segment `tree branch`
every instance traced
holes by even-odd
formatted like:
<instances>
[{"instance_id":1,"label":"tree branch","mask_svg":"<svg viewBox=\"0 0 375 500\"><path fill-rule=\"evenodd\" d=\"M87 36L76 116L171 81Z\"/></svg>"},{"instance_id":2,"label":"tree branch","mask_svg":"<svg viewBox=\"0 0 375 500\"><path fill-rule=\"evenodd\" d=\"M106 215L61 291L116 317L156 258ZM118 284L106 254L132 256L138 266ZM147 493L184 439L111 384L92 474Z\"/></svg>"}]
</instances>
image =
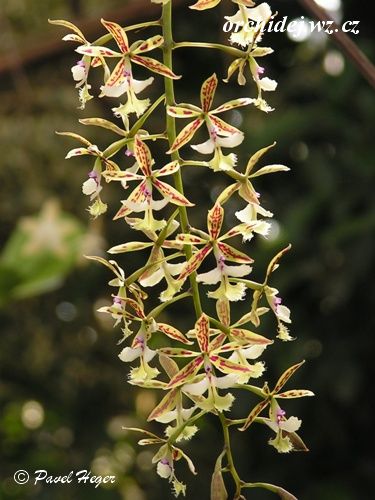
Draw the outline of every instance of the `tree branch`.
<instances>
[{"instance_id":1,"label":"tree branch","mask_svg":"<svg viewBox=\"0 0 375 500\"><path fill-rule=\"evenodd\" d=\"M325 10L320 7L312 0L299 0L300 4L314 17L323 22L326 21L332 21L331 29L333 30L332 36L334 40L343 53L350 59L371 86L375 88L375 67L372 63L347 34L342 31L341 27L337 25L331 17L327 14Z\"/></svg>"}]
</instances>

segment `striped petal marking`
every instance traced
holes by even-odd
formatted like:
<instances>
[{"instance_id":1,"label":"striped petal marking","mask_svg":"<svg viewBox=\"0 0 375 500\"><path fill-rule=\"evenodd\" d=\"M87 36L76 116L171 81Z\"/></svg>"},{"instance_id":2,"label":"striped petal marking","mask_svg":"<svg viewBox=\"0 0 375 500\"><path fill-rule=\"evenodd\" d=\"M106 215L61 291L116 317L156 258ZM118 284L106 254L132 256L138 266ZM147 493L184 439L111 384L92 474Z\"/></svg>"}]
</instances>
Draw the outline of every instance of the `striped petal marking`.
<instances>
[{"instance_id":1,"label":"striped petal marking","mask_svg":"<svg viewBox=\"0 0 375 500\"><path fill-rule=\"evenodd\" d=\"M150 177L152 174L151 167L152 169L152 159L150 151L147 145L136 136L135 141L134 151L135 157L142 171L145 176Z\"/></svg>"},{"instance_id":2,"label":"striped petal marking","mask_svg":"<svg viewBox=\"0 0 375 500\"><path fill-rule=\"evenodd\" d=\"M172 388L177 387L184 384L189 378L194 376L202 366L204 362L204 356L199 356L193 360L189 363L174 376L170 381L167 388Z\"/></svg>"},{"instance_id":3,"label":"striped petal marking","mask_svg":"<svg viewBox=\"0 0 375 500\"><path fill-rule=\"evenodd\" d=\"M101 19L101 21L105 28L107 29L114 39L119 48L123 54L127 53L129 50L129 45L127 36L125 32L121 26L116 23L108 21Z\"/></svg>"},{"instance_id":4,"label":"striped petal marking","mask_svg":"<svg viewBox=\"0 0 375 500\"><path fill-rule=\"evenodd\" d=\"M186 264L183 270L177 280L183 280L187 278L191 274L198 269L201 264L205 258L212 250L212 245L207 245L193 255L193 256Z\"/></svg>"},{"instance_id":5,"label":"striped petal marking","mask_svg":"<svg viewBox=\"0 0 375 500\"><path fill-rule=\"evenodd\" d=\"M217 78L215 73L206 80L203 84L201 88L200 96L202 108L203 112L206 113L210 110L215 94L218 82Z\"/></svg>"},{"instance_id":6,"label":"striped petal marking","mask_svg":"<svg viewBox=\"0 0 375 500\"><path fill-rule=\"evenodd\" d=\"M208 229L210 235L213 240L217 239L220 233L224 217L224 210L220 204L216 203L212 209L208 213L207 221Z\"/></svg>"},{"instance_id":7,"label":"striped petal marking","mask_svg":"<svg viewBox=\"0 0 375 500\"><path fill-rule=\"evenodd\" d=\"M196 336L200 349L202 353L208 353L209 337L209 321L206 315L202 314L198 320L195 325L195 332Z\"/></svg>"}]
</instances>

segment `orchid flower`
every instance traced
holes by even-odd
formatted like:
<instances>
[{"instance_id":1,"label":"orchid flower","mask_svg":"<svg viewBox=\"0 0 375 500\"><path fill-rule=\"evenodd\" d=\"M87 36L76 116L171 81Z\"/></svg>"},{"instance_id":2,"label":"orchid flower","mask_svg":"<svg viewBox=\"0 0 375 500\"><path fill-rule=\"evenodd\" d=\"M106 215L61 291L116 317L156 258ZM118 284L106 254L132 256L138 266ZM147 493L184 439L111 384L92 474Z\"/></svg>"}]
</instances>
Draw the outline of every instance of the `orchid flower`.
<instances>
[{"instance_id":1,"label":"orchid flower","mask_svg":"<svg viewBox=\"0 0 375 500\"><path fill-rule=\"evenodd\" d=\"M170 153L176 151L191 140L199 128L205 123L207 127L209 138L206 142L198 145L191 145L192 148L202 154L210 154L214 153L214 156L209 162L210 167L215 171L222 170L233 170L234 165L236 164L237 158L235 154L224 155L221 148L232 148L237 146L242 143L244 136L241 131L225 122L215 115L226 111L250 104L253 100L249 98L241 98L230 101L213 110L211 108L214 98L218 82L216 74L214 74L204 82L201 88L200 98L201 102L201 108L194 105L187 104L183 104L175 106L168 106L167 111L169 115L178 118L194 118L194 120L182 129L170 149Z\"/></svg>"},{"instance_id":2,"label":"orchid flower","mask_svg":"<svg viewBox=\"0 0 375 500\"><path fill-rule=\"evenodd\" d=\"M160 477L167 479L172 485L175 497L178 497L181 493L185 496L187 486L178 480L175 474L175 463L183 458L186 462L191 473L196 475L194 464L187 454L186 454L179 448L173 445L166 439L161 438L151 432L136 428L124 428L128 430L142 433L147 435L148 437L139 441L138 444L142 446L161 444L161 446L152 459L152 463L157 465L157 472Z\"/></svg>"},{"instance_id":3,"label":"orchid flower","mask_svg":"<svg viewBox=\"0 0 375 500\"><path fill-rule=\"evenodd\" d=\"M112 254L126 253L151 248L151 253L146 265L146 269L137 280L142 287L152 287L159 283L164 279L169 287L160 294L160 300L164 302L171 299L181 288L182 282L175 279L174 276L179 275L185 263L168 263L165 257L164 249L173 249L178 251L174 256L176 259L182 255L183 244L165 239L176 230L179 224L175 221L171 221L171 223L164 228L165 233L165 237L161 238L162 242L155 232L147 231L146 234L153 241L149 242L130 242L114 246L108 252Z\"/></svg>"},{"instance_id":4,"label":"orchid flower","mask_svg":"<svg viewBox=\"0 0 375 500\"><path fill-rule=\"evenodd\" d=\"M159 34L144 41L138 41L130 46L125 30L119 25L113 22L106 21L102 19L101 22L114 39L120 52L116 52L104 47L82 45L75 50L81 54L91 56L98 56L116 58L120 58L120 60L102 87L100 96L119 97L125 93L127 94L127 102L113 109L115 115L122 118L127 129L128 127L128 115L134 113L138 116L142 115L150 104L150 99L140 100L135 96L139 93L153 82L152 77L142 81L133 78L132 69L132 63L145 67L153 72L169 78L175 79L180 78L163 64L152 58L143 56L143 54L161 46L165 41Z\"/></svg>"},{"instance_id":5,"label":"orchid flower","mask_svg":"<svg viewBox=\"0 0 375 500\"><path fill-rule=\"evenodd\" d=\"M159 177L168 176L178 171L180 166L177 160L169 163L159 170L152 171L152 167L154 163L148 146L137 137L135 139L134 154L141 171L143 175L128 171L120 171L107 170L102 174L108 182L113 181L139 181L139 185L134 189L127 199L122 201L122 207L117 213L113 219L117 219L125 217L129 225L135 229L150 231L157 231L162 229L166 224L166 220L155 220L153 216L153 210L160 210L170 203L180 206L194 206L188 200L173 187L159 180ZM131 218L126 217L133 212L145 212L145 219ZM157 201L153 199L153 187L162 195L163 199Z\"/></svg>"},{"instance_id":6,"label":"orchid flower","mask_svg":"<svg viewBox=\"0 0 375 500\"><path fill-rule=\"evenodd\" d=\"M175 497L178 497L181 492L185 497L186 487L184 484L178 480L175 474L175 470L174 463L182 458L184 458L191 473L195 475L196 473L194 465L190 458L179 448L178 448L168 443L161 447L152 460L153 463L157 463L157 472L160 477L168 480L172 485Z\"/></svg>"},{"instance_id":7,"label":"orchid flower","mask_svg":"<svg viewBox=\"0 0 375 500\"><path fill-rule=\"evenodd\" d=\"M269 222L257 219L259 215L268 218L273 217L273 214L260 206L260 195L255 190L250 180L267 174L291 170L283 165L269 165L261 168L253 173L253 168L266 152L267 152L275 145L273 144L260 150L250 157L248 162L245 173L240 175L239 179L233 184L229 186L218 196L218 203L226 203L234 193L238 192L239 196L248 203L244 209L235 212L236 217L244 224L237 227L243 237L243 241L248 241L252 239L254 232L265 237L268 235L271 226Z\"/></svg>"},{"instance_id":8,"label":"orchid flower","mask_svg":"<svg viewBox=\"0 0 375 500\"><path fill-rule=\"evenodd\" d=\"M197 408L196 404L188 408L183 408L183 386L169 390L159 403L152 411L148 417L148 421L155 420L162 423L170 423L175 421L175 425L169 425L165 430L166 437L169 437L179 429L182 429L176 438L177 442L184 440L188 440L192 438L198 429L195 425L184 425L192 416ZM159 360L161 365L164 369L170 379L178 373L179 369L174 360L159 352ZM155 389L161 389L166 390L169 383L157 380L148 380L146 381L129 382L140 387Z\"/></svg>"},{"instance_id":9,"label":"orchid flower","mask_svg":"<svg viewBox=\"0 0 375 500\"><path fill-rule=\"evenodd\" d=\"M273 15L270 6L266 3L262 3L257 6L252 8L247 8L243 5L239 5L239 11L233 16L225 16L226 19L237 26L237 27L230 37L230 41L244 47L258 43L262 38L262 31Z\"/></svg>"},{"instance_id":10,"label":"orchid flower","mask_svg":"<svg viewBox=\"0 0 375 500\"><path fill-rule=\"evenodd\" d=\"M200 235L190 234L180 234L176 236L176 241L185 245L193 245L191 246L204 245L201 249L193 254L193 255L184 266L177 280L185 280L191 274L197 270L208 255L213 251L223 266L225 260L232 262L243 264L253 263L253 259L224 242L227 238L228 239L241 233L235 228L229 231L222 236L219 236L224 218L224 210L218 202L208 213L207 220L208 233L192 228L191 231ZM232 272L237 273L233 269L227 268L228 272ZM246 269L243 268L238 272L243 273ZM248 273L248 267L245 272ZM215 276L218 274L216 270Z\"/></svg>"},{"instance_id":11,"label":"orchid flower","mask_svg":"<svg viewBox=\"0 0 375 500\"><path fill-rule=\"evenodd\" d=\"M293 416L288 418L285 417L286 413L285 411L281 409L277 403L271 405L270 418L264 420L267 426L271 428L276 434L275 438L269 440L269 444L275 448L280 453L287 453L293 450L293 445L288 435L289 434L294 433L300 428L302 421L296 417Z\"/></svg>"},{"instance_id":12,"label":"orchid flower","mask_svg":"<svg viewBox=\"0 0 375 500\"><path fill-rule=\"evenodd\" d=\"M140 322L140 327L130 347L125 347L118 356L123 362L131 362L138 358L140 359L140 365L131 369L130 376L130 380L134 383L151 380L155 378L159 373L158 369L150 367L148 363L155 357L157 351L153 350L148 347L148 342L154 332L160 332L172 339L188 345L192 343L180 331L168 324L156 322L154 318L146 316L144 311L143 306L131 299L124 299L132 307L136 314L131 316L132 319ZM99 312L112 312L107 308L100 308Z\"/></svg>"},{"instance_id":13,"label":"orchid flower","mask_svg":"<svg viewBox=\"0 0 375 500\"><path fill-rule=\"evenodd\" d=\"M269 388L267 382L263 387L262 391L264 399L254 407L248 416L243 426L238 430L244 431L255 422L257 417L270 405L270 420L265 419L261 419L261 422L267 424L271 423L271 428L276 429L275 424L279 424L282 421L285 414L278 414L279 406L276 399L294 399L304 397L309 397L314 396L314 393L308 390L300 389L295 389L286 391L282 391L287 382L304 363L303 361L292 366L283 372L277 381L272 392ZM298 438L302 446L301 449L305 446L302 440ZM281 427L277 425L277 431Z\"/></svg>"},{"instance_id":14,"label":"orchid flower","mask_svg":"<svg viewBox=\"0 0 375 500\"><path fill-rule=\"evenodd\" d=\"M240 348L244 345L250 345L254 343L262 343L267 344L271 342L264 337L254 334L248 334L245 330L238 332L231 332L234 342L224 343L228 336L224 333L220 333L210 342L210 325L208 317L203 313L196 322L194 332L200 351L198 352L176 348L163 348L158 350L167 356L186 357L193 357L194 359L172 377L167 387L171 389L181 386L183 391L192 395L202 395L208 391L208 397L197 401L197 405L208 412L215 409L220 412L229 410L234 399L233 395L229 393L224 396L218 394L217 389L226 389L235 385L238 380L238 375L251 373L251 367L239 364L222 357L223 353L231 352ZM223 377L216 377L214 368L226 375ZM205 370L203 375L197 374L201 369Z\"/></svg>"},{"instance_id":15,"label":"orchid flower","mask_svg":"<svg viewBox=\"0 0 375 500\"><path fill-rule=\"evenodd\" d=\"M84 109L87 102L95 96L90 94L91 85L87 82L89 74L89 70L91 65L95 66L97 62L90 57L84 57L76 63L71 69L72 75L75 82L76 80L76 88L79 88L79 99L81 103L80 109ZM62 26L73 32L64 36L62 41L71 41L79 43L81 45L90 46L90 42L88 42L81 30L76 26L74 24L64 20L49 20L50 25L51 24Z\"/></svg>"},{"instance_id":16,"label":"orchid flower","mask_svg":"<svg viewBox=\"0 0 375 500\"><path fill-rule=\"evenodd\" d=\"M95 218L106 212L107 208L106 204L102 202L100 195L102 189L101 180L101 172L103 164L107 170L116 171L120 169L117 164L105 156L103 152L99 150L99 148L83 137L77 134L68 132L59 132L59 135L64 135L69 136L81 142L85 146L83 147L75 148L69 151L66 156L66 160L74 157L88 155L96 158L95 167L88 173L88 179L82 184L82 193L90 197L90 201L95 201L88 209L89 213Z\"/></svg>"},{"instance_id":17,"label":"orchid flower","mask_svg":"<svg viewBox=\"0 0 375 500\"><path fill-rule=\"evenodd\" d=\"M252 99L251 103L255 105L260 110L267 113L274 110L263 98L262 91L274 91L277 87L277 82L267 77L262 77L265 72L265 68L261 66L257 63L257 58L266 56L273 53L273 49L268 47L258 47L257 42L261 37L261 28L257 31L248 30L245 27L241 32L232 34L232 37L236 37L246 45L244 40L248 34L255 37L248 48L241 57L234 60L230 65L228 69L227 78L223 80L227 83L233 74L238 70L238 84L242 86L246 84L246 79L244 72L247 65L249 66L250 72L258 90L258 95L256 99ZM257 16L267 16L269 7L267 4L261 4L257 9L263 6L261 11L257 12ZM247 9L250 11L255 9ZM233 20L231 17L227 19Z\"/></svg>"}]
</instances>

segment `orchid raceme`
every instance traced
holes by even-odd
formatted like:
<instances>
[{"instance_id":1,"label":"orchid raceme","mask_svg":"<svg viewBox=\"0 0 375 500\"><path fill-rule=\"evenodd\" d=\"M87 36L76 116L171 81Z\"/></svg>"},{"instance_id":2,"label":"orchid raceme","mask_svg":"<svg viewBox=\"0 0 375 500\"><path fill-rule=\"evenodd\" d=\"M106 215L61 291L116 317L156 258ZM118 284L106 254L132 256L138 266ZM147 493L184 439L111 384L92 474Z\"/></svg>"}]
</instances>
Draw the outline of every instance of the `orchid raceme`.
<instances>
[{"instance_id":1,"label":"orchid raceme","mask_svg":"<svg viewBox=\"0 0 375 500\"><path fill-rule=\"evenodd\" d=\"M235 500L244 499L244 488L260 487L276 492L283 498L296 499L283 488L265 483L248 483L240 478L231 448L230 428L235 425L240 431L255 430L260 423L270 431L269 444L280 453L308 450L299 435L301 419L287 414L286 400L314 395L311 391L300 389L284 390L285 385L303 363L298 363L284 371L274 386L264 379L267 367L263 359L265 350L270 351L275 341L291 341L291 313L271 278L290 245L276 254L264 271L256 269L254 240L269 236L273 214L257 190L259 177L290 170L283 164L260 164L276 142L252 154L242 171L240 167L247 152L232 152L244 142L245 133L223 120L220 114L251 104L265 112L272 110L263 97L263 91L275 91L277 84L266 75L258 61L274 51L259 45L265 34L261 29L273 16L268 3L255 4L252 0L233 0L226 4L236 10L225 21L238 27L229 40L240 48L205 42L178 42L173 31L172 0L149 0L161 6L162 18L130 26L121 26L113 21L101 20L107 33L91 43L78 27L67 21L50 21L70 31L63 40L75 42L81 59L73 64L72 77L80 91L81 106L98 96L103 107L109 102L118 124L105 118L85 118L79 121L84 126L94 126L113 135L113 142L103 145L100 138L94 143L77 133L65 132L59 134L79 141L80 145L68 152L66 159L74 158L82 172L82 194L90 199L89 211L93 219L113 212L120 236L107 252L117 260L96 256L87 257L104 266L110 274L110 299L98 310L113 320L114 327L121 327L119 358L127 368L128 383L142 391L158 391L157 403L148 416L149 424L163 429L157 435L147 429L131 428L126 430L145 434L139 445L157 447L152 461L159 476L170 483L175 496L185 495L187 487L177 477L179 462L185 462L192 473L197 474L192 460L176 443L194 439L199 432L204 442L201 422L209 413L220 421L223 433L223 449L216 461L211 483L211 500L228 499L225 474L233 481ZM212 104L221 87L216 74L201 76L200 105L179 103L172 55L182 47L222 50L234 56L225 82L238 70L238 84L246 85L244 72L247 65L258 89L257 96L236 97L216 107ZM229 179L229 183L220 183L207 193L208 203L198 197L191 184L185 183L191 167L206 167L214 185L215 174ZM222 0L199 0L188 6L197 13L218 6ZM198 153L209 156L208 162L181 157L180 150L189 144ZM152 84L156 87L163 82L164 88L155 101L137 96ZM106 183L114 183L121 193L120 203L112 205L106 192ZM274 331L263 334L263 319L267 314L275 317ZM250 407L243 418L232 418L235 398L242 402L237 408ZM138 65L153 73L140 81L132 75ZM200 144L190 144L198 131L207 130L209 139ZM103 72L103 80L98 84L90 78L95 67ZM178 307L183 300L186 313L173 315L171 306ZM189 120L177 134L176 125L181 118ZM162 60L144 55L158 49ZM252 280L252 272L265 276L263 281ZM151 120L157 111L159 120L156 130ZM147 33L140 39L136 39L140 31ZM246 399L249 393L260 400Z\"/></svg>"}]
</instances>

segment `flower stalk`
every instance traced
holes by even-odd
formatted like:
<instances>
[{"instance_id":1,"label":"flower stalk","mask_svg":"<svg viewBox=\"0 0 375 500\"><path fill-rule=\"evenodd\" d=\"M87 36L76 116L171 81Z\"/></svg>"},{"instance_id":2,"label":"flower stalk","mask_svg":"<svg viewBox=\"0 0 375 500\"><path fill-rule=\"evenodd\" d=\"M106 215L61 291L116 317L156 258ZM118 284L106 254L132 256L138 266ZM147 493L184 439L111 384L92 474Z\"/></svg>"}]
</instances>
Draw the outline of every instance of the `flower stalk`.
<instances>
[{"instance_id":1,"label":"flower stalk","mask_svg":"<svg viewBox=\"0 0 375 500\"><path fill-rule=\"evenodd\" d=\"M307 450L298 433L302 420L287 414L283 407L286 400L314 395L311 391L300 389L285 390L284 386L304 362L288 367L273 385L256 381L264 376L265 364L261 359L263 352L277 340L285 342L293 340L289 332L291 315L273 284L273 275L290 246L278 252L268 265L261 283L249 279L254 263L248 243L254 238L267 238L273 214L263 206L255 185L259 177L290 170L280 163L258 167L275 143L252 154L246 163L233 152L244 141L245 133L223 119L233 109L252 106L265 113L273 111L263 94L275 91L277 83L264 74L266 69L257 62L273 51L261 45L263 35L260 30L242 30L231 35L230 41L241 48L217 43L176 42L173 37L172 0L150 0L161 5L161 19L123 27L112 21L100 20L107 33L91 44L78 27L67 21L59 20L51 22L70 31L63 40L76 43L80 60L71 68L82 109L96 96L115 100L114 121L100 118L85 118L79 123L108 129L115 137L112 143L98 146L79 134L68 132L59 134L80 143L67 153L67 159L90 159L92 163L82 186L83 194L91 200L88 209L93 218L106 216L105 183L116 182L124 192L114 220L130 227L130 240L120 242L108 250L110 258L88 257L106 267L111 274L112 303L98 310L110 316L122 331L120 360L130 364L129 383L143 390L159 391L160 400L147 419L165 426L162 438L146 429L127 429L145 435L139 444L159 447L153 458L158 475L170 482L175 496L186 495L186 485L177 479L178 462L184 462L192 474L196 474L195 465L178 444L193 438L199 431L200 420L210 413L220 420L223 437L223 450L217 458L211 481L211 500L228 499L223 473L228 472L234 484L234 500L244 499L243 490L260 487L291 500L296 498L279 486L242 480L236 468L231 443L230 428L243 432L259 423L272 433L268 443L280 453ZM235 93L229 102L219 103L216 95L222 80L215 74L202 76L202 84L194 103L178 103L174 81L181 77L174 73L173 54L179 48L220 50L232 57L225 83L236 73L239 86L246 83L245 71L249 72L255 87L256 97L238 97ZM184 177L195 167L208 170L213 180L217 174L227 177L228 183L207 210L184 185ZM233 8L238 10L229 20L261 21L267 23L272 17L271 7L264 2L256 6L252 0L233 0ZM190 299L191 312L187 332L163 322L169 307L185 299ZM230 419L234 396L233 389L247 401L250 393L260 399L242 418ZM114 256L137 252L142 263L131 274L120 266ZM156 109L165 106L164 130L148 133L148 124ZM158 79L163 79L164 93L154 101L139 96ZM261 330L265 314L274 315L277 334L275 340ZM169 145L164 160L153 160L153 145L156 140ZM221 0L198 0L191 8L200 11L216 7ZM91 72L100 70L103 75L103 86L92 89ZM147 297L153 287L160 287L159 304L151 307ZM159 27L159 33L135 41L136 31ZM199 210L200 224L193 228L189 221L190 210ZM145 80L137 79L137 66L145 67L151 75ZM191 144L199 129L207 136L202 144ZM215 314L202 299L207 290L207 298L214 301ZM246 314L240 314L236 304L245 299ZM147 54L158 50L162 53L162 61ZM228 204L238 207L233 216L227 210ZM203 157L189 157L190 148ZM201 272L204 263L210 263L209 271ZM243 246L231 242L242 237Z\"/></svg>"}]
</instances>

